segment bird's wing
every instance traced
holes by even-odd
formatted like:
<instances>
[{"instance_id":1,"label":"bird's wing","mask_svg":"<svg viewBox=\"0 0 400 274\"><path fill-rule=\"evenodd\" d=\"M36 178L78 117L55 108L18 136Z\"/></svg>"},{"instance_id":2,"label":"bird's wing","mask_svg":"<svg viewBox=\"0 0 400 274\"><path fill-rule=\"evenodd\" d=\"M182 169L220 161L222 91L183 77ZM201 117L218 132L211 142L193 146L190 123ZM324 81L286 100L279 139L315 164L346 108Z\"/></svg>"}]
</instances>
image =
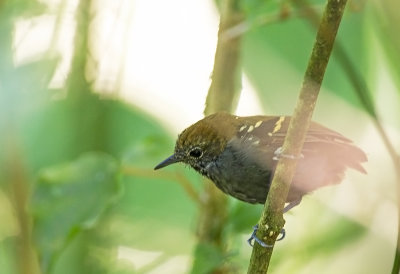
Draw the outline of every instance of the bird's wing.
<instances>
[{"instance_id":1,"label":"bird's wing","mask_svg":"<svg viewBox=\"0 0 400 274\"><path fill-rule=\"evenodd\" d=\"M305 156L312 154L321 154L338 164L353 168L363 173L367 173L360 163L367 161L367 157L363 151L354 145L352 141L341 134L312 121L306 135L302 151ZM254 142L258 142L259 147L271 150L274 150L282 146L287 132L290 120L290 117L284 116L278 117L266 117L262 120L255 119L252 125L247 125L247 127L240 127L238 132L238 137L247 140Z\"/></svg>"}]
</instances>

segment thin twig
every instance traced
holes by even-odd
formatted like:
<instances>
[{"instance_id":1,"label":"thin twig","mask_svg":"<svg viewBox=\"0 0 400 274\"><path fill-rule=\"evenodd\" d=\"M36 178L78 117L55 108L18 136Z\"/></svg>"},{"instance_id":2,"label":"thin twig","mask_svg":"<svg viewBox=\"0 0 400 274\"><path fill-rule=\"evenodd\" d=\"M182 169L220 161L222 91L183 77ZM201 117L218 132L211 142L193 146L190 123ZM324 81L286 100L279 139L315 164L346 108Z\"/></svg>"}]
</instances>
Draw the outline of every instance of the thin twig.
<instances>
[{"instance_id":1,"label":"thin twig","mask_svg":"<svg viewBox=\"0 0 400 274\"><path fill-rule=\"evenodd\" d=\"M10 127L7 136L5 144L3 144L6 149L6 159L8 159L5 163L5 173L7 181L10 183L10 189L12 194L10 197L16 212L16 217L18 221L20 232L15 242L16 246L16 256L15 256L18 273L25 274L38 273L37 265L37 258L32 245L32 228L31 217L27 211L28 202L30 194L29 181L26 175L27 172L20 151L18 139L15 134L14 128Z\"/></svg>"},{"instance_id":2,"label":"thin twig","mask_svg":"<svg viewBox=\"0 0 400 274\"><path fill-rule=\"evenodd\" d=\"M253 20L245 20L237 24L226 30L223 34L222 38L225 40L233 39L239 36L243 35L254 28L271 24L285 21L289 19L308 17L308 13L302 10L297 10L293 11L285 6L287 8L282 8L279 12L272 14L263 14L257 17ZM313 7L314 10L321 10L322 12L322 7Z\"/></svg>"},{"instance_id":3,"label":"thin twig","mask_svg":"<svg viewBox=\"0 0 400 274\"><path fill-rule=\"evenodd\" d=\"M162 170L156 172L152 169L148 169L131 166L122 166L122 174L133 176L137 176L149 178L158 178L172 181L176 182L180 184L191 199L197 203L195 204L201 205L202 203L198 193L194 188L189 180L180 172L170 172Z\"/></svg>"},{"instance_id":4,"label":"thin twig","mask_svg":"<svg viewBox=\"0 0 400 274\"><path fill-rule=\"evenodd\" d=\"M336 36L346 4L347 0L328 0L318 31L316 39L304 78L303 83L295 110L288 129L288 132L283 145L283 153L291 155L300 155L306 134L308 129L319 92ZM292 179L296 169L297 160L282 157L278 162L261 218L259 222L259 229L256 236L267 244L273 246L270 248L265 248L255 242L249 266L248 273L266 273L271 259L274 244L285 222L282 214Z\"/></svg>"}]
</instances>

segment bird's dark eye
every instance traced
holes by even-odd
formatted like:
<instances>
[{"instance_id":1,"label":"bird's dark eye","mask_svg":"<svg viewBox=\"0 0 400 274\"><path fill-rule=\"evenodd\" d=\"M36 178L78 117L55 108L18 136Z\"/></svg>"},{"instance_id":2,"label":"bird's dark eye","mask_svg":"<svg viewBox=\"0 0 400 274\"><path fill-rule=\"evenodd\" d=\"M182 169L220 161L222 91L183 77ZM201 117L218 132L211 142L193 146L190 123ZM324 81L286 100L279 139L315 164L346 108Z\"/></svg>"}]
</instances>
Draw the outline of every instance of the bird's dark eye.
<instances>
[{"instance_id":1,"label":"bird's dark eye","mask_svg":"<svg viewBox=\"0 0 400 274\"><path fill-rule=\"evenodd\" d=\"M195 148L193 148L189 153L190 156L196 158L197 158L201 157L203 153L201 149L197 147Z\"/></svg>"}]
</instances>

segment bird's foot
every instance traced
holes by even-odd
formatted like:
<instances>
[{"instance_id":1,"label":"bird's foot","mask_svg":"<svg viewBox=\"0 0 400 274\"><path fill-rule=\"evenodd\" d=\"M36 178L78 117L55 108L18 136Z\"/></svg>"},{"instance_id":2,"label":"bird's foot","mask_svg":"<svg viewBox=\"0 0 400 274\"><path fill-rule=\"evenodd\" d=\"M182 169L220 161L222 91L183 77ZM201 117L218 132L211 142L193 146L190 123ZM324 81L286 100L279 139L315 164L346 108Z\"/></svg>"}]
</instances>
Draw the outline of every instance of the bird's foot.
<instances>
[{"instance_id":1,"label":"bird's foot","mask_svg":"<svg viewBox=\"0 0 400 274\"><path fill-rule=\"evenodd\" d=\"M295 160L304 158L304 156L305 155L301 154L297 156L289 154L287 154L283 153L283 149L284 148L280 147L279 148L275 150L273 158L273 160L277 161L282 158L285 158Z\"/></svg>"},{"instance_id":2,"label":"bird's foot","mask_svg":"<svg viewBox=\"0 0 400 274\"><path fill-rule=\"evenodd\" d=\"M253 246L253 240L263 247L266 248L267 248L273 247L273 245L269 245L265 243L256 236L256 235L258 228L258 224L253 227L253 232L249 239L247 241L250 246ZM283 227L281 231L280 230L280 234L281 236L275 241L280 241L284 239L286 234L285 230Z\"/></svg>"}]
</instances>

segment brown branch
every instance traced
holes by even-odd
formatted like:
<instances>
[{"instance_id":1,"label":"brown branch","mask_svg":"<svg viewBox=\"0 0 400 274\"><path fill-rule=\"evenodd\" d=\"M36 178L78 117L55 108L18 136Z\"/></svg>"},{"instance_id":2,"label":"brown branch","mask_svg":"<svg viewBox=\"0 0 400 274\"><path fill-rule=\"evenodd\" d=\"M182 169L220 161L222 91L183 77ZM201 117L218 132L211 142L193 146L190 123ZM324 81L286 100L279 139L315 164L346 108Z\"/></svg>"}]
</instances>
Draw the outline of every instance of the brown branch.
<instances>
[{"instance_id":1,"label":"brown branch","mask_svg":"<svg viewBox=\"0 0 400 274\"><path fill-rule=\"evenodd\" d=\"M300 155L305 138L320 89L325 72L344 10L347 0L328 0L319 28L312 52L304 78L303 83L295 110L288 129L288 132L283 145L283 153L291 155ZM259 229L256 235L268 244L272 246L271 248L265 248L255 243L249 265L248 273L266 273L271 259L274 244L285 222L282 214L293 176L295 172L297 160L282 157L278 162L264 208L262 215L259 221Z\"/></svg>"},{"instance_id":2,"label":"brown branch","mask_svg":"<svg viewBox=\"0 0 400 274\"><path fill-rule=\"evenodd\" d=\"M90 85L86 77L86 69L89 62L90 52L89 39L90 41L90 32L91 14L92 0L80 0L76 12L76 24L74 42L74 51L69 74L66 81L66 87L68 91L68 97L71 98L81 100L81 97L86 97L90 89Z\"/></svg>"},{"instance_id":3,"label":"brown branch","mask_svg":"<svg viewBox=\"0 0 400 274\"><path fill-rule=\"evenodd\" d=\"M226 39L225 32L233 26L234 26L243 21L243 14L238 8L238 0L224 0L222 3L221 16L218 37L218 41L215 55L214 66L212 76L212 81L208 92L204 114L207 115L220 111L232 112L236 107L237 101L241 86L241 71L240 64L241 36L237 36L231 39Z\"/></svg>"},{"instance_id":4,"label":"brown branch","mask_svg":"<svg viewBox=\"0 0 400 274\"><path fill-rule=\"evenodd\" d=\"M18 139L14 133L16 132L10 127L8 137L3 144L5 148L6 160L4 168L5 179L9 184L11 194L10 199L14 207L19 227L19 233L15 240L16 253L15 258L15 264L17 267L18 273L23 274L39 273L37 256L32 245L32 220L27 210L30 193L29 182L27 176L27 172L20 151L19 144L16 140Z\"/></svg>"},{"instance_id":5,"label":"brown branch","mask_svg":"<svg viewBox=\"0 0 400 274\"><path fill-rule=\"evenodd\" d=\"M225 31L224 35L224 39L232 39L239 36L243 35L254 28L267 25L286 21L290 19L303 18L309 16L308 11L302 9L296 10L290 9L287 4L282 4L281 10L272 14L264 14L257 17L251 21L246 20L238 23ZM321 10L322 13L322 7L318 6L311 8L314 10Z\"/></svg>"},{"instance_id":6,"label":"brown branch","mask_svg":"<svg viewBox=\"0 0 400 274\"><path fill-rule=\"evenodd\" d=\"M230 39L224 39L223 34L228 29L242 21L243 15L238 6L238 0L221 0L221 13L217 47L216 50L211 84L208 93L204 113L206 116L219 111L224 111L231 112L236 108L237 100L239 96L241 85L241 71L240 64L241 38L240 36ZM226 225L226 221L228 214L228 199L212 182L206 180L204 186L204 202L200 208L197 232L198 242L195 250L204 246L210 246L218 251L222 254L226 254L226 245L223 241L223 232ZM224 267L222 261L221 264L215 267L212 271L214 273L225 273L229 272L229 268Z\"/></svg>"}]
</instances>

